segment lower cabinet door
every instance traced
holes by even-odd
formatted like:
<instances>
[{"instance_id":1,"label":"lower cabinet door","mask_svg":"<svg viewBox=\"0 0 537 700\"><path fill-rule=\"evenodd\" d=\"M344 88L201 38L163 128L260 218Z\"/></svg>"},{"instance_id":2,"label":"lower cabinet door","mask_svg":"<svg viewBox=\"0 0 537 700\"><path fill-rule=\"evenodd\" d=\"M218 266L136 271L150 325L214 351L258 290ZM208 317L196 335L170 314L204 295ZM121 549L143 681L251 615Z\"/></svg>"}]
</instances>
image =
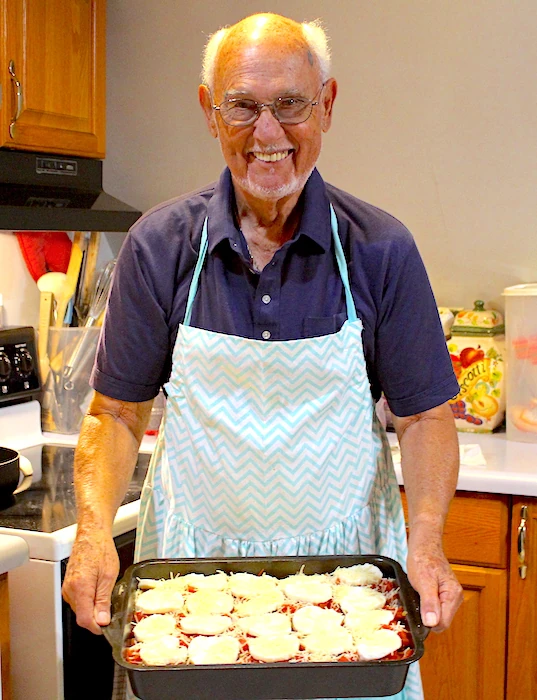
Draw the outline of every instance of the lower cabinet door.
<instances>
[{"instance_id":1,"label":"lower cabinet door","mask_svg":"<svg viewBox=\"0 0 537 700\"><path fill-rule=\"evenodd\" d=\"M517 497L513 499L511 562L509 598L509 634L508 667L507 700L518 700L537 697L537 498L530 498Z\"/></svg>"},{"instance_id":2,"label":"lower cabinet door","mask_svg":"<svg viewBox=\"0 0 537 700\"><path fill-rule=\"evenodd\" d=\"M459 565L451 565L464 590L464 600L450 628L441 634L430 633L425 643L425 653L420 663L425 696L425 700L504 700L506 652L506 615L507 571L496 569Z\"/></svg>"}]
</instances>

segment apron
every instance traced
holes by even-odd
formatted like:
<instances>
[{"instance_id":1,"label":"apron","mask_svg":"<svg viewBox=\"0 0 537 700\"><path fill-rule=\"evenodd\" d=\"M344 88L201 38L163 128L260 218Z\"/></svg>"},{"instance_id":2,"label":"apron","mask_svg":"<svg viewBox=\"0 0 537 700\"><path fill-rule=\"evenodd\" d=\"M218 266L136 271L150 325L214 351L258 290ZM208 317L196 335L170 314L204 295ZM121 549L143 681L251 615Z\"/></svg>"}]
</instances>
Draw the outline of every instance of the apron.
<instances>
[{"instance_id":1,"label":"apron","mask_svg":"<svg viewBox=\"0 0 537 700\"><path fill-rule=\"evenodd\" d=\"M184 322L179 328L174 350L171 377L165 388L167 396L165 415L141 496L135 556L136 561L153 558L323 555L372 553L388 556L404 564L407 552L405 527L399 492L386 435L377 418L367 376L361 338L363 325L356 313L334 211L331 206L331 224L336 258L345 291L348 319L338 333L307 339L265 342L190 327L193 304L207 250L207 218L203 227L199 254L189 293ZM404 690L392 698L399 700L423 700L418 664L411 664Z\"/></svg>"}]
</instances>

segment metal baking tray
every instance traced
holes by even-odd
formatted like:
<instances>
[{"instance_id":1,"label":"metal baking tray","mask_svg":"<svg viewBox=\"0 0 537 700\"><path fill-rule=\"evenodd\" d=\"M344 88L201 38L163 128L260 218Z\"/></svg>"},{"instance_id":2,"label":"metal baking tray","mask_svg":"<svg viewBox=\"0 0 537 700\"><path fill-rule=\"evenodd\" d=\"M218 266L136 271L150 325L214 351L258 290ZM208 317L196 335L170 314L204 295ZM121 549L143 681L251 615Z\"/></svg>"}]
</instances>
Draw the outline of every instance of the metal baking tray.
<instances>
[{"instance_id":1,"label":"metal baking tray","mask_svg":"<svg viewBox=\"0 0 537 700\"><path fill-rule=\"evenodd\" d=\"M262 700L318 698L339 698L374 697L394 695L403 689L410 664L416 662L424 653L423 642L428 632L421 619L418 594L410 585L406 574L397 562L390 558L372 555L338 555L330 556L254 558L170 559L147 560L130 566L121 581L115 586L112 598L112 623L102 630L112 647L115 662L127 670L133 691L140 700ZM228 573L245 572L257 574L263 571L279 579L297 573L303 565L306 574L331 572L338 567L346 567L366 563L375 564L382 572L384 577L396 579L400 590L399 596L407 615L407 622L413 641L414 653L405 660L358 662L287 662L219 665L141 666L130 664L123 657L124 642L129 636L134 609L134 600L139 578L169 578L171 574L203 573L207 575L222 571Z\"/></svg>"}]
</instances>

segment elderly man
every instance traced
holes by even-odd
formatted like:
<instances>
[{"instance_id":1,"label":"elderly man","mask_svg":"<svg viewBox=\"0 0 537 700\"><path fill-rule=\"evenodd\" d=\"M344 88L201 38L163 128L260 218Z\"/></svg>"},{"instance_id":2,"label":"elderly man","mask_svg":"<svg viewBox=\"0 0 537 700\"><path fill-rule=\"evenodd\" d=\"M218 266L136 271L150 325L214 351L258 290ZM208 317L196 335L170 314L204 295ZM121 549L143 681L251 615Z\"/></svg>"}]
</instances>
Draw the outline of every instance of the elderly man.
<instances>
[{"instance_id":1,"label":"elderly man","mask_svg":"<svg viewBox=\"0 0 537 700\"><path fill-rule=\"evenodd\" d=\"M424 623L438 632L449 625L461 601L461 590L442 551L442 529L458 473L458 446L448 399L458 392L428 280L410 233L391 216L324 182L315 168L323 133L330 128L337 84L331 76L326 38L318 25L298 23L277 15L261 13L215 33L207 45L199 99L211 134L219 140L227 167L218 182L155 208L133 226L120 255L92 381L96 392L82 430L76 458L78 533L64 585L64 595L76 611L79 624L97 633L109 620L110 594L119 568L110 528L129 483L153 399L164 383L167 396L166 414L142 494L136 557L261 556L374 552L406 562L410 581L419 592ZM374 411L382 390L388 399L400 443L409 514L408 556L404 521L388 443ZM401 696L408 700L422 697L419 676L412 668Z\"/></svg>"}]
</instances>

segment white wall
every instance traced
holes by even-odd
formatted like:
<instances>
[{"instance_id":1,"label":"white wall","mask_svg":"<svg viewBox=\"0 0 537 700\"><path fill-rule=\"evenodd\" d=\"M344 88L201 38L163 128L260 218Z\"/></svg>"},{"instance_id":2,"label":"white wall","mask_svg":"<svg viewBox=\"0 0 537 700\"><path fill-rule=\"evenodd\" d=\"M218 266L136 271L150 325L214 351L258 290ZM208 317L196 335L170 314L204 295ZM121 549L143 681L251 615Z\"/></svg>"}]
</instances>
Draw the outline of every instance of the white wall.
<instances>
[{"instance_id":1,"label":"white wall","mask_svg":"<svg viewBox=\"0 0 537 700\"><path fill-rule=\"evenodd\" d=\"M254 11L279 11L298 20L322 18L333 42L333 72L340 85L332 130L326 137L319 167L325 179L397 215L413 232L427 265L439 305L468 306L478 297L501 307L501 292L506 285L537 280L536 206L537 112L535 69L537 62L537 20L535 0L352 0L192 1L183 0L116 0L108 3L108 154L105 164L105 183L111 193L144 210L160 201L202 185L217 177L223 165L217 144L207 134L197 102L200 56L207 34Z\"/></svg>"},{"instance_id":2,"label":"white wall","mask_svg":"<svg viewBox=\"0 0 537 700\"><path fill-rule=\"evenodd\" d=\"M477 297L502 308L501 291L507 285L537 280L536 206L537 174L537 108L535 70L537 63L537 18L535 0L324 0L154 0L108 0L107 97L107 156L104 169L106 190L143 210L165 199L196 188L217 177L223 165L218 146L208 135L197 102L200 56L208 34L253 12L270 10L285 13L298 20L322 17L333 44L333 72L340 85L332 130L327 134L319 166L326 179L397 216L413 231L425 261L440 305L469 306ZM14 236L0 232L0 290L5 296L7 323L37 325L37 289L24 267Z\"/></svg>"}]
</instances>

